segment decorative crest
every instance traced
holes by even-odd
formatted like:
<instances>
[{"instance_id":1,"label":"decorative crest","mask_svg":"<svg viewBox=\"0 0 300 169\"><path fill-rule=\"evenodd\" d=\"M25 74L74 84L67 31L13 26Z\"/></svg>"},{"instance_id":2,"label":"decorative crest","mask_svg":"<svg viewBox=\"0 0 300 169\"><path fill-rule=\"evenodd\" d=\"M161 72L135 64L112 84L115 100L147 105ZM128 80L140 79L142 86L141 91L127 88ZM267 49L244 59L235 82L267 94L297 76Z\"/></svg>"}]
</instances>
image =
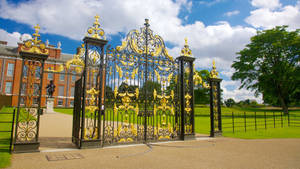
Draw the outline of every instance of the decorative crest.
<instances>
[{"instance_id":1,"label":"decorative crest","mask_svg":"<svg viewBox=\"0 0 300 169\"><path fill-rule=\"evenodd\" d=\"M169 54L165 46L164 41L159 35L153 35L153 31L148 27L150 27L149 20L145 19L144 27L142 27L139 32L139 30L133 30L128 33L126 39L123 41L121 46L117 46L116 49L118 52L127 51L133 51L133 52L141 55L146 54L148 54L154 57L160 56L164 56L173 62L173 58ZM146 44L147 41L147 46Z\"/></svg>"},{"instance_id":2,"label":"decorative crest","mask_svg":"<svg viewBox=\"0 0 300 169\"><path fill-rule=\"evenodd\" d=\"M181 55L184 56L192 57L190 56L192 56L192 52L190 48L189 50L188 40L189 39L185 38L185 43L184 47L181 51Z\"/></svg>"},{"instance_id":3,"label":"decorative crest","mask_svg":"<svg viewBox=\"0 0 300 169\"><path fill-rule=\"evenodd\" d=\"M218 78L219 74L216 69L215 62L215 60L213 60L213 64L212 69L210 73L210 78Z\"/></svg>"},{"instance_id":4,"label":"decorative crest","mask_svg":"<svg viewBox=\"0 0 300 169\"><path fill-rule=\"evenodd\" d=\"M39 31L40 30L40 26L37 24L38 25L34 26L35 32L33 35L33 39L29 39L25 41L23 46L21 47L21 51L24 52L39 54L43 54L47 55L49 52L47 48L46 50L46 45L43 43L41 43Z\"/></svg>"},{"instance_id":5,"label":"decorative crest","mask_svg":"<svg viewBox=\"0 0 300 169\"><path fill-rule=\"evenodd\" d=\"M95 18L95 20L93 24L93 27L90 27L87 31L86 36L91 37L97 39L101 39L106 40L106 37L103 29L101 28L100 27L99 18L101 18L97 15L93 18Z\"/></svg>"}]
</instances>

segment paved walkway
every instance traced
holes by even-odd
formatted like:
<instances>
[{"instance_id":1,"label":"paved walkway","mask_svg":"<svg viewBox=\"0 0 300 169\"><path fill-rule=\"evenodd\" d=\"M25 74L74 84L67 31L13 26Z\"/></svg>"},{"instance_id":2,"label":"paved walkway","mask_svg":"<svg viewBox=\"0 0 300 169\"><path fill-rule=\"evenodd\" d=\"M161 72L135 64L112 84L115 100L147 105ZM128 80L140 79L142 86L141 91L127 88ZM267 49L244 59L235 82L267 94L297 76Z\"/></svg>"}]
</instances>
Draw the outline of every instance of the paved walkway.
<instances>
[{"instance_id":1,"label":"paved walkway","mask_svg":"<svg viewBox=\"0 0 300 169\"><path fill-rule=\"evenodd\" d=\"M72 116L70 115L58 113L53 113L49 114L45 114L41 116L40 117L40 127L39 136L40 146L40 150L44 150L62 148L75 148L75 147L72 143Z\"/></svg>"},{"instance_id":2,"label":"paved walkway","mask_svg":"<svg viewBox=\"0 0 300 169\"><path fill-rule=\"evenodd\" d=\"M41 116L41 153L33 153L13 154L11 169L120 169L153 169L183 169L187 168L196 169L253 169L300 169L300 139L275 139L249 140L225 138L213 138L201 137L196 140L190 141L181 141L144 145L145 144L138 145L120 146L92 149L77 150L71 143L71 137L65 137L65 135L71 135L72 120L71 116L60 114L49 114ZM71 149L61 149L66 147Z\"/></svg>"},{"instance_id":3,"label":"paved walkway","mask_svg":"<svg viewBox=\"0 0 300 169\"><path fill-rule=\"evenodd\" d=\"M222 138L190 141L180 142L175 142L164 144L143 145L126 147L103 148L78 150L61 152L28 153L20 154L14 154L12 158L12 164L11 169L128 169L196 169L285 169L300 169L300 139L283 139L261 140L246 140Z\"/></svg>"}]
</instances>

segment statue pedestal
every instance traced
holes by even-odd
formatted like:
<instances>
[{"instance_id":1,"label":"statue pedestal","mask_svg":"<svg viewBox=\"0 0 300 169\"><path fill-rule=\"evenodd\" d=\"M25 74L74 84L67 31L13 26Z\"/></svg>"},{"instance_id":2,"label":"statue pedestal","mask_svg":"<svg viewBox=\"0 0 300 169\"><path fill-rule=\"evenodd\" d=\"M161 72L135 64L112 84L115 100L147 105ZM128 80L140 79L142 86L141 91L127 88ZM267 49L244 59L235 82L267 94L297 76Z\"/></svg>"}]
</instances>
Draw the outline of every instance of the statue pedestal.
<instances>
[{"instance_id":1,"label":"statue pedestal","mask_svg":"<svg viewBox=\"0 0 300 169\"><path fill-rule=\"evenodd\" d=\"M54 103L54 98L47 98L46 107L46 111L47 115L49 113L55 113L54 109L53 111Z\"/></svg>"}]
</instances>

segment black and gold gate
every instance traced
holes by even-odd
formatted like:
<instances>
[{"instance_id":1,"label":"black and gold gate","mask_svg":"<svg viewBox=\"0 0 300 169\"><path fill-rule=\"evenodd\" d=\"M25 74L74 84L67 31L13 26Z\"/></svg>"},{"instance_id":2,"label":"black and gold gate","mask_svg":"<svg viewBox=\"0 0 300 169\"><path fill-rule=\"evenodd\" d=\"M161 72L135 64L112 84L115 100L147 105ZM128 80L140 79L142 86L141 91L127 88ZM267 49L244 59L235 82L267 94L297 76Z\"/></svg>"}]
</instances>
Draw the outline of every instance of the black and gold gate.
<instances>
[{"instance_id":1,"label":"black and gold gate","mask_svg":"<svg viewBox=\"0 0 300 169\"><path fill-rule=\"evenodd\" d=\"M149 27L148 21L146 18L145 26L139 30L133 30L129 32L126 38L122 43L122 45L115 48L107 48L105 67L105 97L104 106L105 110L103 116L103 145L113 144L137 142L172 140L180 139L180 135L184 136L180 126L187 124L182 120L183 115L180 109L181 108L180 87L183 81L180 77L179 66L178 67L179 59L175 60L169 55L162 38L157 35L153 35L153 31ZM194 134L192 130L189 134ZM193 83L193 79L189 82ZM190 73L191 77L194 75ZM192 127L190 123L188 125Z\"/></svg>"},{"instance_id":2,"label":"black and gold gate","mask_svg":"<svg viewBox=\"0 0 300 169\"><path fill-rule=\"evenodd\" d=\"M99 24L99 16L95 16L95 21L83 39L84 43L74 58L59 66L57 70L46 70L46 72L60 72L64 70L73 70L77 73L81 73L81 78L76 82L73 117L72 141L78 148L91 147L97 147L114 144L160 141L190 138L195 136L194 126L193 83L193 63L194 59L191 55L191 51L186 43L181 52L181 56L176 59L169 55L162 38L158 35L154 35L147 20L141 29L130 31L120 47L113 48L107 47L105 56L105 46L107 42L104 31ZM41 104L44 64L48 56L48 50L39 37L37 25L34 39L27 40L22 47L20 54L23 60L16 125L14 147L14 152L31 151L38 151L39 145L39 119L42 112Z\"/></svg>"},{"instance_id":3,"label":"black and gold gate","mask_svg":"<svg viewBox=\"0 0 300 169\"><path fill-rule=\"evenodd\" d=\"M39 147L39 142L38 138L39 134L39 126L40 114L42 114L41 102L43 78L43 71L45 60L48 58L49 52L45 45L41 42L39 32L40 27L37 25L33 28L35 28L35 32L32 39L27 40L21 48L20 53L21 58L22 56L22 66L21 71L19 92L18 105L16 120L15 134L14 143L14 152L38 151Z\"/></svg>"},{"instance_id":4,"label":"black and gold gate","mask_svg":"<svg viewBox=\"0 0 300 169\"><path fill-rule=\"evenodd\" d=\"M104 47L107 42L105 39L104 32L100 27L98 20L99 16L95 16L96 20L93 27L89 28L88 32L83 41L85 42L85 49L81 49L78 55L71 63L76 64L84 65L84 70L82 74L82 78L76 82L73 123L73 141L79 148L88 147L95 147L116 144L161 141L191 138L195 136L194 128L193 81L193 62L195 59L191 55L191 51L186 43L181 52L181 56L176 59L169 55L162 38L158 35L154 35L151 29L147 19L143 27L139 30L133 30L128 33L126 38L122 43L122 45L115 48L107 47L105 57L104 54Z\"/></svg>"}]
</instances>

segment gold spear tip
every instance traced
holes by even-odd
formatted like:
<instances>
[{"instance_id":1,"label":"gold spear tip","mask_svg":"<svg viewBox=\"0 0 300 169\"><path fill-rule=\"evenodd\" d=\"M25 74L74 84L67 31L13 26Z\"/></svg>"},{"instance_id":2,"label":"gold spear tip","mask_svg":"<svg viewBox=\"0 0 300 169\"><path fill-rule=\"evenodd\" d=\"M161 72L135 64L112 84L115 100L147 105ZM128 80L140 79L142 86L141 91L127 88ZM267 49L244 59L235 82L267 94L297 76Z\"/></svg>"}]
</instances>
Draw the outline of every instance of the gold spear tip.
<instances>
[{"instance_id":1,"label":"gold spear tip","mask_svg":"<svg viewBox=\"0 0 300 169\"><path fill-rule=\"evenodd\" d=\"M188 38L184 38L185 42L185 46L188 46Z\"/></svg>"},{"instance_id":2,"label":"gold spear tip","mask_svg":"<svg viewBox=\"0 0 300 169\"><path fill-rule=\"evenodd\" d=\"M213 68L216 68L215 64L215 60L213 58Z\"/></svg>"}]
</instances>

